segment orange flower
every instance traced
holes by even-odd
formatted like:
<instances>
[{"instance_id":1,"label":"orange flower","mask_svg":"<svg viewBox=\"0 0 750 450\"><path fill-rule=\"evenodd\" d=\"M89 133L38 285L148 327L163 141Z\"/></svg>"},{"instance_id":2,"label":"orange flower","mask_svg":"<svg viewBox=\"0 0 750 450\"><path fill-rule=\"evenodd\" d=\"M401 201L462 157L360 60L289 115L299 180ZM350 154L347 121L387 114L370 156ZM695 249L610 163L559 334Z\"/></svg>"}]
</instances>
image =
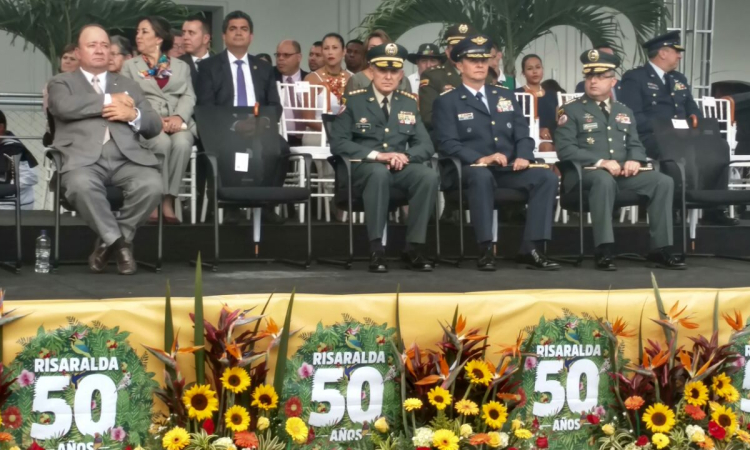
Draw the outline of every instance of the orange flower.
<instances>
[{"instance_id":1,"label":"orange flower","mask_svg":"<svg viewBox=\"0 0 750 450\"><path fill-rule=\"evenodd\" d=\"M612 325L612 333L617 337L622 337L629 338L637 336L633 330L627 330L627 323L619 316Z\"/></svg>"},{"instance_id":2,"label":"orange flower","mask_svg":"<svg viewBox=\"0 0 750 450\"><path fill-rule=\"evenodd\" d=\"M243 432L236 432L234 436L235 444L240 448L258 449L259 444L258 438L254 432L243 431Z\"/></svg>"},{"instance_id":3,"label":"orange flower","mask_svg":"<svg viewBox=\"0 0 750 450\"><path fill-rule=\"evenodd\" d=\"M715 445L713 441L710 437L706 436L704 442L702 442L698 443L698 446L702 449L704 449L709 450L714 449Z\"/></svg>"},{"instance_id":4,"label":"orange flower","mask_svg":"<svg viewBox=\"0 0 750 450\"><path fill-rule=\"evenodd\" d=\"M6 432L0 432L0 442L9 442L13 440L13 438L11 434Z\"/></svg>"},{"instance_id":5,"label":"orange flower","mask_svg":"<svg viewBox=\"0 0 750 450\"><path fill-rule=\"evenodd\" d=\"M504 356L508 355L515 358L521 355L521 347L523 343L524 338L523 331L520 331L515 344L509 345L502 347L501 351L496 353Z\"/></svg>"},{"instance_id":6,"label":"orange flower","mask_svg":"<svg viewBox=\"0 0 750 450\"><path fill-rule=\"evenodd\" d=\"M669 356L666 350L661 350L660 352L653 356L653 358L650 357L647 352L644 352L643 361L643 367L647 369L655 369L665 364L669 360Z\"/></svg>"},{"instance_id":7,"label":"orange flower","mask_svg":"<svg viewBox=\"0 0 750 450\"><path fill-rule=\"evenodd\" d=\"M704 411L699 407L691 405L686 405L685 408L685 412L693 419L697 421L703 420L706 416Z\"/></svg>"},{"instance_id":8,"label":"orange flower","mask_svg":"<svg viewBox=\"0 0 750 450\"><path fill-rule=\"evenodd\" d=\"M700 326L698 323L690 321L691 316L681 318L679 317L683 314L687 307L685 307L679 310L679 301L677 301L672 307L669 312L667 320L660 320L655 322L664 323L671 326L672 325L678 324L682 326L687 329L696 329Z\"/></svg>"},{"instance_id":9,"label":"orange flower","mask_svg":"<svg viewBox=\"0 0 750 450\"><path fill-rule=\"evenodd\" d=\"M625 400L625 405L628 410L639 410L644 404L645 403L642 397L638 396L631 396Z\"/></svg>"},{"instance_id":10,"label":"orange flower","mask_svg":"<svg viewBox=\"0 0 750 450\"><path fill-rule=\"evenodd\" d=\"M467 340L472 341L479 341L484 339L489 336L474 334L470 332L467 334L462 334L466 327L467 322L463 315L459 315L456 325L455 329L455 333L459 341Z\"/></svg>"},{"instance_id":11,"label":"orange flower","mask_svg":"<svg viewBox=\"0 0 750 450\"><path fill-rule=\"evenodd\" d=\"M734 318L725 313L722 314L723 317L730 326L732 328L736 331L740 331L744 328L744 324L741 312L734 310L735 316Z\"/></svg>"},{"instance_id":12,"label":"orange flower","mask_svg":"<svg viewBox=\"0 0 750 450\"><path fill-rule=\"evenodd\" d=\"M476 446L483 444L488 444L490 441L490 436L486 433L477 433L471 437L469 441L471 445Z\"/></svg>"}]
</instances>

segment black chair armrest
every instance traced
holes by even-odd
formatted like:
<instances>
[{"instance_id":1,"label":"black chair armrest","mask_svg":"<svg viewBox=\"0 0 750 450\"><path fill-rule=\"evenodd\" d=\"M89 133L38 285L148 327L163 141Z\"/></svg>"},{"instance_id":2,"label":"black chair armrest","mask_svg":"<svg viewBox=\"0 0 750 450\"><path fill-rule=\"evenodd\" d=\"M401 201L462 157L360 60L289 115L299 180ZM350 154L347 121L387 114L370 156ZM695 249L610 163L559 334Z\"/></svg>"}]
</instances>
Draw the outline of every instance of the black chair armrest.
<instances>
[{"instance_id":1,"label":"black chair armrest","mask_svg":"<svg viewBox=\"0 0 750 450\"><path fill-rule=\"evenodd\" d=\"M45 148L44 156L52 161L55 165L55 169L59 171L62 166L62 153L58 150L52 147Z\"/></svg>"},{"instance_id":2,"label":"black chair armrest","mask_svg":"<svg viewBox=\"0 0 750 450\"><path fill-rule=\"evenodd\" d=\"M564 161L557 161L556 165L560 171L562 177L564 178L570 174L576 173L576 180L579 184L582 180L583 167L580 163L573 161L568 160Z\"/></svg>"},{"instance_id":3,"label":"black chair armrest","mask_svg":"<svg viewBox=\"0 0 750 450\"><path fill-rule=\"evenodd\" d=\"M685 163L684 159L677 160L671 159L661 159L658 161L660 170L668 166L672 165L677 166L680 174L680 182L685 183L686 178L685 167Z\"/></svg>"},{"instance_id":4,"label":"black chair armrest","mask_svg":"<svg viewBox=\"0 0 750 450\"><path fill-rule=\"evenodd\" d=\"M18 202L18 207L20 207L20 172L21 154L19 153L12 156L7 154L3 155L10 161L10 166L12 178L13 182L15 186L15 197ZM20 246L20 243L16 244Z\"/></svg>"},{"instance_id":5,"label":"black chair armrest","mask_svg":"<svg viewBox=\"0 0 750 450\"><path fill-rule=\"evenodd\" d=\"M305 153L296 153L294 154L285 155L283 158L289 161L296 158L302 158L304 161L305 167L306 181L305 186L309 191L311 188L311 177L312 155Z\"/></svg>"},{"instance_id":6,"label":"black chair armrest","mask_svg":"<svg viewBox=\"0 0 750 450\"><path fill-rule=\"evenodd\" d=\"M202 152L197 154L197 158L201 158L205 159L207 163L209 168L208 175L213 178L215 184L218 188L218 164L217 160L215 156L204 152Z\"/></svg>"}]
</instances>

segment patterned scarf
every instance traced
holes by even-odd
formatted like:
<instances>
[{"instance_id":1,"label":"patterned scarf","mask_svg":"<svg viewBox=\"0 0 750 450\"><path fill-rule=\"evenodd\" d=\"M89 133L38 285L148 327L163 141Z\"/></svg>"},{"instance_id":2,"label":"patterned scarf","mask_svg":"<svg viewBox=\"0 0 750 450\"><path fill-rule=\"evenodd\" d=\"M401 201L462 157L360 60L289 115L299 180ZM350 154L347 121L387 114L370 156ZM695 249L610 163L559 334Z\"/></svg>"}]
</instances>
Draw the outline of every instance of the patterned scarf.
<instances>
[{"instance_id":1,"label":"patterned scarf","mask_svg":"<svg viewBox=\"0 0 750 450\"><path fill-rule=\"evenodd\" d=\"M169 78L172 74L170 66L170 58L166 54L162 54L156 64L152 67L144 55L142 55L143 60L144 60L149 68L148 70L142 70L140 73L141 76L146 79L151 78L155 78L160 79Z\"/></svg>"}]
</instances>

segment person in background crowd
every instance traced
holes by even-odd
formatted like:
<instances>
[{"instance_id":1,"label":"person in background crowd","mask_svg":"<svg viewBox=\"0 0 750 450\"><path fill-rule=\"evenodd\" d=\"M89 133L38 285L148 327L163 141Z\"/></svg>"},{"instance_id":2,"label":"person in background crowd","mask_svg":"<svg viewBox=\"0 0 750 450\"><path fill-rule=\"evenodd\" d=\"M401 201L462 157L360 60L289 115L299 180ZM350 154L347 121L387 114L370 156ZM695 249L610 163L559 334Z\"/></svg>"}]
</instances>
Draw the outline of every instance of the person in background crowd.
<instances>
[{"instance_id":1,"label":"person in background crowd","mask_svg":"<svg viewBox=\"0 0 750 450\"><path fill-rule=\"evenodd\" d=\"M560 85L556 80L551 79L547 79L540 84L543 90L552 92L556 94L559 92L565 94L566 92Z\"/></svg>"},{"instance_id":2,"label":"person in background crowd","mask_svg":"<svg viewBox=\"0 0 750 450\"><path fill-rule=\"evenodd\" d=\"M120 73L120 72L125 61L131 59L133 56L133 49L129 40L123 36L115 35L110 36L110 60L108 68L108 71L114 73Z\"/></svg>"},{"instance_id":3,"label":"person in background crowd","mask_svg":"<svg viewBox=\"0 0 750 450\"><path fill-rule=\"evenodd\" d=\"M355 73L347 83L345 90L346 93L363 89L370 85L374 76L372 67L368 64L365 69ZM384 44L393 42L384 30L374 30L367 38L365 42L365 49L367 52L374 47ZM411 94L411 87L408 80L403 76L397 89Z\"/></svg>"},{"instance_id":4,"label":"person in background crowd","mask_svg":"<svg viewBox=\"0 0 750 450\"><path fill-rule=\"evenodd\" d=\"M545 90L541 85L544 75L544 69L541 58L537 55L533 54L528 54L522 60L522 72L526 81L525 85L516 89L515 92L525 92L531 94L535 103L535 114L539 122L539 138L543 141L551 141L539 143L539 151L548 152L554 151L554 144L551 143L552 135L556 126L557 93Z\"/></svg>"},{"instance_id":5,"label":"person in background crowd","mask_svg":"<svg viewBox=\"0 0 750 450\"><path fill-rule=\"evenodd\" d=\"M183 45L185 52L179 59L188 64L190 68L194 91L197 91L198 74L197 70L197 66L199 62L210 57L211 32L210 25L207 20L202 14L189 17L182 25L183 39Z\"/></svg>"},{"instance_id":6,"label":"person in background crowd","mask_svg":"<svg viewBox=\"0 0 750 450\"><path fill-rule=\"evenodd\" d=\"M529 127L512 90L503 87L486 84L491 45L489 36L477 35L461 39L452 49L451 57L461 74L462 84L438 97L433 106L433 117L439 152L443 156L459 158L462 164L462 173L480 256L476 264L481 272L496 270L493 248L493 229L494 192L497 187L524 190L528 195L528 204L524 234L516 259L518 263L535 270L559 270L559 266L544 255L544 242L550 240L554 213L554 205L558 190L558 177L550 170L528 167L534 159L534 141L529 134Z\"/></svg>"},{"instance_id":7,"label":"person in background crowd","mask_svg":"<svg viewBox=\"0 0 750 450\"><path fill-rule=\"evenodd\" d=\"M185 54L183 43L183 35L182 30L177 30L173 29L171 32L173 43L171 48L168 53L169 58L179 58Z\"/></svg>"},{"instance_id":8,"label":"person in background crowd","mask_svg":"<svg viewBox=\"0 0 750 450\"><path fill-rule=\"evenodd\" d=\"M310 72L313 72L324 66L324 60L322 50L322 41L317 41L312 44L308 56L308 64Z\"/></svg>"},{"instance_id":9,"label":"person in background crowd","mask_svg":"<svg viewBox=\"0 0 750 450\"><path fill-rule=\"evenodd\" d=\"M413 93L417 93L419 89L419 82L421 75L425 70L445 63L447 57L439 51L438 47L434 44L429 43L425 43L420 45L416 53L412 53L407 56L408 61L417 66L417 72L410 75L407 78L410 84L412 94Z\"/></svg>"},{"instance_id":10,"label":"person in background crowd","mask_svg":"<svg viewBox=\"0 0 750 450\"><path fill-rule=\"evenodd\" d=\"M273 65L273 61L270 55L266 53L260 53L256 55L256 57L257 59L262 60L272 65Z\"/></svg>"},{"instance_id":11,"label":"person in background crowd","mask_svg":"<svg viewBox=\"0 0 750 450\"><path fill-rule=\"evenodd\" d=\"M158 161L153 152L140 146L139 136L150 140L162 131L162 120L153 109L137 83L121 75L108 72L109 58L109 37L106 30L97 25L86 25L80 32L76 54L80 62L80 70L55 76L49 82L49 108L55 122L54 147L62 152L61 184L66 198L73 208L97 234L95 248L88 260L90 269L96 273L105 272L110 256L115 255L119 274L127 275L135 274L137 267L133 253L133 240L137 229L160 202L163 184L158 168ZM122 188L125 201L116 218L106 197L106 184Z\"/></svg>"},{"instance_id":12,"label":"person in background crowd","mask_svg":"<svg viewBox=\"0 0 750 450\"><path fill-rule=\"evenodd\" d=\"M164 17L152 16L139 21L136 32L136 45L140 56L125 62L122 74L138 83L153 108L162 119L163 129L159 135L145 141L145 148L165 156L163 174L165 178L164 199L162 205L162 209L165 222L169 224L179 224L174 208L181 182L189 163L196 132L195 124L192 117L196 100L188 65L177 58L168 56L173 36L169 29L169 23ZM158 210L151 213L150 221L155 222L158 218Z\"/></svg>"},{"instance_id":13,"label":"person in background crowd","mask_svg":"<svg viewBox=\"0 0 750 450\"><path fill-rule=\"evenodd\" d=\"M409 52L403 47L392 42L371 48L367 54L374 76L372 83L365 89L347 94L346 106L333 123L331 153L363 161L352 165L352 182L354 187L362 191L371 253L369 272L382 273L388 271L382 239L385 226L387 222L391 185L409 193L409 209L405 249L402 254L402 260L407 268L415 271L428 272L432 270L432 265L423 255L427 229L436 198L438 187L438 173L422 163L431 160L434 148L418 114L416 96L395 89L403 75L403 61Z\"/></svg>"},{"instance_id":14,"label":"person in background crowd","mask_svg":"<svg viewBox=\"0 0 750 450\"><path fill-rule=\"evenodd\" d=\"M275 53L277 65L274 69L274 75L277 82L288 84L293 84L303 81L309 73L300 68L302 58L300 45L297 41L291 40L284 40L279 43ZM296 122L292 119L301 119L300 111L287 108L287 106L298 107L303 106L298 103L298 99L293 90L289 93L289 104L286 103L286 95L281 98L282 104L285 108L283 113L286 121L287 131L287 140L291 146L302 146L302 135L292 133L298 129L305 129L304 124Z\"/></svg>"},{"instance_id":15,"label":"person in background crowd","mask_svg":"<svg viewBox=\"0 0 750 450\"><path fill-rule=\"evenodd\" d=\"M633 112L622 103L612 100L611 92L616 83L615 72L620 62L617 56L593 49L582 52L581 58L585 79L585 95L561 107L555 138L558 155L562 161L573 161L585 167L596 167L597 170L584 170L582 176L583 187L588 191L588 200L594 232L595 254L595 269L614 272L614 239L612 220L615 198L619 190L630 190L648 199L648 206L651 252L646 258L657 267L668 269L687 269L686 265L672 254L673 235L672 208L674 193L674 182L668 175L655 171L642 171L641 166L647 162L646 152L639 139ZM566 178L563 188L568 192L578 186L578 179Z\"/></svg>"},{"instance_id":16,"label":"person in background crowd","mask_svg":"<svg viewBox=\"0 0 750 450\"><path fill-rule=\"evenodd\" d=\"M39 164L33 155L20 140L16 139L14 134L8 129L6 115L0 110L0 185L9 181L6 177L10 163L5 156L14 156L20 153L21 157L18 180L19 180L21 196L20 195L21 208L25 210L30 210L34 208L34 190L33 186L38 183L38 177L34 168ZM1 203L0 209L10 209L15 208L13 204Z\"/></svg>"},{"instance_id":17,"label":"person in background crowd","mask_svg":"<svg viewBox=\"0 0 750 450\"><path fill-rule=\"evenodd\" d=\"M79 63L75 53L76 44L68 44L63 48L62 55L60 58L60 63L59 72L64 73L73 72L79 68Z\"/></svg>"},{"instance_id":18,"label":"person in background crowd","mask_svg":"<svg viewBox=\"0 0 750 450\"><path fill-rule=\"evenodd\" d=\"M514 90L516 87L515 79L511 76L504 73L503 68L503 54L494 42L493 44L491 55L489 62L490 75L494 77L495 83L509 89Z\"/></svg>"},{"instance_id":19,"label":"person in background crowd","mask_svg":"<svg viewBox=\"0 0 750 450\"><path fill-rule=\"evenodd\" d=\"M610 55L614 55L615 53L613 48L606 44L602 44L594 47L600 54L605 53ZM618 97L621 91L621 83L619 79L616 82L615 86L612 90L612 100L617 101L619 100ZM585 93L585 80L579 82L576 86L575 91L577 93Z\"/></svg>"},{"instance_id":20,"label":"person in background crowd","mask_svg":"<svg viewBox=\"0 0 750 450\"><path fill-rule=\"evenodd\" d=\"M359 72L367 67L365 59L365 55L366 51L364 43L358 39L353 39L346 43L345 50L345 62L346 68L352 75Z\"/></svg>"}]
</instances>

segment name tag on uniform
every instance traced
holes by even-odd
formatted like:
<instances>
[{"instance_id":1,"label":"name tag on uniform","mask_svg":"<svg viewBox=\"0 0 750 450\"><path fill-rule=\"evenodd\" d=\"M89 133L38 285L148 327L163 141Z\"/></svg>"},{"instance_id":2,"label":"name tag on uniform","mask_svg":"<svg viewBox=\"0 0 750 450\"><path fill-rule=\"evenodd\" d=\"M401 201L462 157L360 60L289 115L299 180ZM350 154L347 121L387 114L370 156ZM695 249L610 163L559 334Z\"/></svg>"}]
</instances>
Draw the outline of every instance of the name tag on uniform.
<instances>
[{"instance_id":1,"label":"name tag on uniform","mask_svg":"<svg viewBox=\"0 0 750 450\"><path fill-rule=\"evenodd\" d=\"M587 123L583 124L583 130L586 131L590 131L598 129L598 123L594 122L595 123Z\"/></svg>"},{"instance_id":2,"label":"name tag on uniform","mask_svg":"<svg viewBox=\"0 0 750 450\"><path fill-rule=\"evenodd\" d=\"M357 130L361 131L365 131L370 129L371 128L371 124L369 123L358 123L355 125Z\"/></svg>"},{"instance_id":3,"label":"name tag on uniform","mask_svg":"<svg viewBox=\"0 0 750 450\"><path fill-rule=\"evenodd\" d=\"M631 122L630 118L627 114L619 113L615 118L616 122L624 124L631 124Z\"/></svg>"},{"instance_id":4,"label":"name tag on uniform","mask_svg":"<svg viewBox=\"0 0 750 450\"><path fill-rule=\"evenodd\" d=\"M407 111L403 111L398 113L398 120L400 124L408 125L412 125L416 123L416 119L414 113Z\"/></svg>"},{"instance_id":5,"label":"name tag on uniform","mask_svg":"<svg viewBox=\"0 0 750 450\"><path fill-rule=\"evenodd\" d=\"M654 83L648 82L647 85L649 89L658 90L660 89L658 85Z\"/></svg>"},{"instance_id":6,"label":"name tag on uniform","mask_svg":"<svg viewBox=\"0 0 750 450\"><path fill-rule=\"evenodd\" d=\"M500 97L498 101L497 107L497 111L500 112L510 112L514 111L513 105L511 101L502 97Z\"/></svg>"},{"instance_id":7,"label":"name tag on uniform","mask_svg":"<svg viewBox=\"0 0 750 450\"><path fill-rule=\"evenodd\" d=\"M462 114L458 114L458 120L460 121L473 120L473 113L460 113Z\"/></svg>"}]
</instances>

